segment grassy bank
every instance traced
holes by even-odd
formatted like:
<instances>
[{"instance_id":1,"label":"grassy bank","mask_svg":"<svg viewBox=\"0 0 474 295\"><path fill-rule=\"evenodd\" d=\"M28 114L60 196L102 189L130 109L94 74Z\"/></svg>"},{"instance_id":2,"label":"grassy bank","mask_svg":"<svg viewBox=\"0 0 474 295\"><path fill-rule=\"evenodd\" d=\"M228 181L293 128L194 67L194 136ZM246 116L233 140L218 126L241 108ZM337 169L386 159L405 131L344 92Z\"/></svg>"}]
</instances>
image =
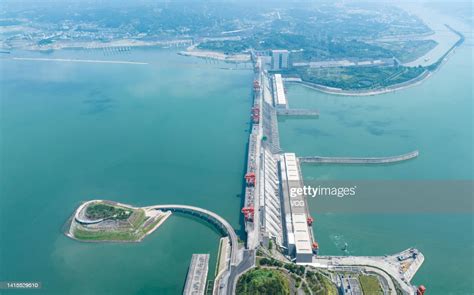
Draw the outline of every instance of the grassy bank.
<instances>
[{"instance_id":1,"label":"grassy bank","mask_svg":"<svg viewBox=\"0 0 474 295\"><path fill-rule=\"evenodd\" d=\"M421 67L406 67L402 66L394 67L355 67L323 68L301 68L296 70L296 74L300 76L303 81L343 90L369 90L387 87L405 82L413 79L421 75L426 70Z\"/></svg>"},{"instance_id":2,"label":"grassy bank","mask_svg":"<svg viewBox=\"0 0 474 295\"><path fill-rule=\"evenodd\" d=\"M94 201L85 205L85 208L79 208L71 222L69 233L73 238L83 241L104 241L127 242L135 242L139 241L149 233L154 230L161 221L169 215L153 210L147 213L144 209L131 207L106 201ZM82 216L77 220L78 216Z\"/></svg>"},{"instance_id":3,"label":"grassy bank","mask_svg":"<svg viewBox=\"0 0 474 295\"><path fill-rule=\"evenodd\" d=\"M359 280L363 293L366 294L376 295L383 294L383 292L380 285L378 280L375 276L365 275L359 275Z\"/></svg>"},{"instance_id":4,"label":"grassy bank","mask_svg":"<svg viewBox=\"0 0 474 295\"><path fill-rule=\"evenodd\" d=\"M236 294L241 295L255 295L259 294L264 295L285 295L290 294L289 281L279 270L271 269L254 269L246 273L241 276L237 284L236 290Z\"/></svg>"}]
</instances>

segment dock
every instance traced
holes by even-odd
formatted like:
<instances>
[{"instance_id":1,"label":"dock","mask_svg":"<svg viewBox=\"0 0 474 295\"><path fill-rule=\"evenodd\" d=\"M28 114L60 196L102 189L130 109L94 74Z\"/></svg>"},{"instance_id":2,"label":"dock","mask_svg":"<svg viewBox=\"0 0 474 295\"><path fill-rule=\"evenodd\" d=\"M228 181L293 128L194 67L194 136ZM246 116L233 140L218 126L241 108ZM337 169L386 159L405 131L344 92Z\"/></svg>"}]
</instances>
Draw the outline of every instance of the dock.
<instances>
[{"instance_id":1,"label":"dock","mask_svg":"<svg viewBox=\"0 0 474 295\"><path fill-rule=\"evenodd\" d=\"M302 163L324 163L347 164L383 164L399 162L409 160L415 158L419 155L419 151L417 150L408 153L394 156L382 157L327 157L315 156L299 157L299 161Z\"/></svg>"},{"instance_id":2,"label":"dock","mask_svg":"<svg viewBox=\"0 0 474 295\"><path fill-rule=\"evenodd\" d=\"M209 258L210 254L193 254L189 268L183 293L183 295L203 295L205 294L208 269Z\"/></svg>"}]
</instances>

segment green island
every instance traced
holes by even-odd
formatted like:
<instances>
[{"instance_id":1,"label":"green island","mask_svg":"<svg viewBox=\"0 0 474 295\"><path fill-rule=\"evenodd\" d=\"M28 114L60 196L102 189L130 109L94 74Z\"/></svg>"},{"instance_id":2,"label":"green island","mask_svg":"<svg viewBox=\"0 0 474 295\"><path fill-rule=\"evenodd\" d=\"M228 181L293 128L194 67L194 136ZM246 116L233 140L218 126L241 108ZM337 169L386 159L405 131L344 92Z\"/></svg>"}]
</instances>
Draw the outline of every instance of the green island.
<instances>
[{"instance_id":1,"label":"green island","mask_svg":"<svg viewBox=\"0 0 474 295\"><path fill-rule=\"evenodd\" d=\"M77 209L72 219L67 235L75 239L82 241L104 241L127 242L139 242L147 235L154 231L171 213L153 209L143 208L138 208L127 205L109 201L96 200L84 203Z\"/></svg>"},{"instance_id":2,"label":"green island","mask_svg":"<svg viewBox=\"0 0 474 295\"><path fill-rule=\"evenodd\" d=\"M134 210L129 210L124 208L111 205L103 203L94 203L86 207L85 215L90 219L94 219L109 218L119 220L125 220L129 218L132 214Z\"/></svg>"}]
</instances>

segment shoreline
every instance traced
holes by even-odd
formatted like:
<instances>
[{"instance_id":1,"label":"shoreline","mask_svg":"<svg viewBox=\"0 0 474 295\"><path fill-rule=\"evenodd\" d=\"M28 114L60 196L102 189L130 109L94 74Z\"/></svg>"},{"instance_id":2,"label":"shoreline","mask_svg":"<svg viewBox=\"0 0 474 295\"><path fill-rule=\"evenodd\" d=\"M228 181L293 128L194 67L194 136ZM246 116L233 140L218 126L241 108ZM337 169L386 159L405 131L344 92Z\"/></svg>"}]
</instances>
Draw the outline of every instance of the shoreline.
<instances>
[{"instance_id":1,"label":"shoreline","mask_svg":"<svg viewBox=\"0 0 474 295\"><path fill-rule=\"evenodd\" d=\"M435 71L426 70L418 76L410 80L390 86L383 88L367 90L358 91L352 90L344 90L342 89L329 87L321 84L317 84L301 80L285 80L285 82L297 84L301 85L308 88L328 94L344 96L371 96L384 94L393 92L405 89L411 87L419 85L431 76Z\"/></svg>"},{"instance_id":2,"label":"shoreline","mask_svg":"<svg viewBox=\"0 0 474 295\"><path fill-rule=\"evenodd\" d=\"M170 211L162 211L150 210L146 207L135 207L130 205L117 202L98 200L90 200L82 203L74 212L67 222L67 229L64 230L64 234L68 237L79 242L94 243L100 243L104 242L109 243L138 243L158 229L173 213ZM143 235L136 239L84 239L76 237L74 233L75 229L79 225L83 226L89 224L97 224L107 220L103 219L96 222L81 221L82 218L78 215L84 210L86 206L95 202L106 203L110 202L112 206L118 206L132 210L142 210L145 217L150 219L145 219L141 225L143 228ZM156 222L153 227L147 230L148 225L147 224L148 220L155 219L155 217L158 221L154 220L150 223ZM153 211L153 214L149 214L149 211ZM104 231L103 229L98 231Z\"/></svg>"},{"instance_id":3,"label":"shoreline","mask_svg":"<svg viewBox=\"0 0 474 295\"><path fill-rule=\"evenodd\" d=\"M111 40L106 42L92 41L75 41L71 40L62 42L58 42L50 45L40 46L36 44L26 44L18 46L13 46L7 47L4 49L10 51L13 50L22 50L43 52L53 50L81 49L86 50L94 50L101 49L105 50L113 48L129 48L152 47L158 47L169 48L176 47L176 48L188 46L193 43L193 40L189 38L182 38L184 39L179 39L156 41L145 41L133 39L123 39Z\"/></svg>"},{"instance_id":4,"label":"shoreline","mask_svg":"<svg viewBox=\"0 0 474 295\"><path fill-rule=\"evenodd\" d=\"M167 212L163 212L161 217L160 218L160 219L155 226L146 233L142 238L135 242L140 242L149 235L151 234L161 226L172 214L172 212L170 211L165 211Z\"/></svg>"},{"instance_id":5,"label":"shoreline","mask_svg":"<svg viewBox=\"0 0 474 295\"><path fill-rule=\"evenodd\" d=\"M405 89L419 85L441 69L441 67L448 61L452 54L454 54L456 49L464 43L465 36L448 25L444 25L450 30L461 37L457 42L434 63L425 69L425 71L418 76L410 80L383 88L359 91L355 90L344 90L342 89L329 87L321 84L317 84L301 80L301 78L293 79L292 78L285 80L285 82L298 84L328 94L344 96L371 96L389 93Z\"/></svg>"}]
</instances>

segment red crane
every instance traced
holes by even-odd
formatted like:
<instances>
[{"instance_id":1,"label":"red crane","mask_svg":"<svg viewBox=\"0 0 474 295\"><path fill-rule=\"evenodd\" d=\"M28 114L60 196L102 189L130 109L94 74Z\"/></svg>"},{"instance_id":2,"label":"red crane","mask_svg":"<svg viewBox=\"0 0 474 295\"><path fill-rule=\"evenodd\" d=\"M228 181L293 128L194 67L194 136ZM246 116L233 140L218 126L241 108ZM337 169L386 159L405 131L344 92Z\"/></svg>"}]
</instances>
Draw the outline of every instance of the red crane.
<instances>
[{"instance_id":1,"label":"red crane","mask_svg":"<svg viewBox=\"0 0 474 295\"><path fill-rule=\"evenodd\" d=\"M254 124L258 124L259 122L260 115L260 111L259 107L253 107L252 110L252 120Z\"/></svg>"},{"instance_id":2,"label":"red crane","mask_svg":"<svg viewBox=\"0 0 474 295\"><path fill-rule=\"evenodd\" d=\"M243 207L241 211L244 215L246 221L253 221L254 215L254 208L252 207Z\"/></svg>"},{"instance_id":3,"label":"red crane","mask_svg":"<svg viewBox=\"0 0 474 295\"><path fill-rule=\"evenodd\" d=\"M312 244L312 250L314 254L318 254L319 246L319 245L315 240Z\"/></svg>"},{"instance_id":4,"label":"red crane","mask_svg":"<svg viewBox=\"0 0 474 295\"><path fill-rule=\"evenodd\" d=\"M260 89L260 84L258 80L254 80L253 86L255 91L261 90Z\"/></svg>"},{"instance_id":5,"label":"red crane","mask_svg":"<svg viewBox=\"0 0 474 295\"><path fill-rule=\"evenodd\" d=\"M420 285L417 290L417 295L423 295L425 292L426 291L426 287L424 285Z\"/></svg>"},{"instance_id":6,"label":"red crane","mask_svg":"<svg viewBox=\"0 0 474 295\"><path fill-rule=\"evenodd\" d=\"M307 219L307 223L309 227L310 226L313 224L314 220L310 215Z\"/></svg>"},{"instance_id":7,"label":"red crane","mask_svg":"<svg viewBox=\"0 0 474 295\"><path fill-rule=\"evenodd\" d=\"M256 178L255 173L251 172L250 172L246 174L245 177L246 182L247 186L255 186L256 182Z\"/></svg>"}]
</instances>

